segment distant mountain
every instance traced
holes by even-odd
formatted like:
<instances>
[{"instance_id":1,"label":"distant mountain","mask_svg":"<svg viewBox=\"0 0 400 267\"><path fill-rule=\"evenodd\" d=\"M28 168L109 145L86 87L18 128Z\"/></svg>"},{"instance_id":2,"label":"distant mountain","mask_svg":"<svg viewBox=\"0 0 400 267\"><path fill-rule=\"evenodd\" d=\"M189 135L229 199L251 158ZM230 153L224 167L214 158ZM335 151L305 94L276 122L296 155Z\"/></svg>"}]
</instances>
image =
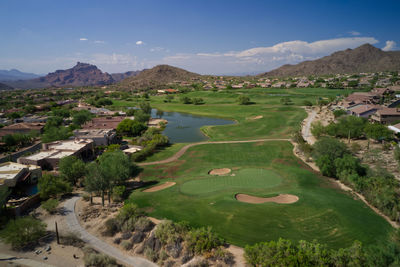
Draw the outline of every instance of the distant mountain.
<instances>
[{"instance_id":1,"label":"distant mountain","mask_svg":"<svg viewBox=\"0 0 400 267\"><path fill-rule=\"evenodd\" d=\"M123 80L129 77L137 76L141 71L127 71L129 72L121 73L115 73L111 74L111 75L115 82L118 82Z\"/></svg>"},{"instance_id":2,"label":"distant mountain","mask_svg":"<svg viewBox=\"0 0 400 267\"><path fill-rule=\"evenodd\" d=\"M32 79L40 77L41 76L36 74L30 73L25 73L20 71L16 69L12 69L10 70L0 70L0 81L10 81L23 80Z\"/></svg>"},{"instance_id":3,"label":"distant mountain","mask_svg":"<svg viewBox=\"0 0 400 267\"><path fill-rule=\"evenodd\" d=\"M389 71L400 70L400 51L390 51L386 52L369 44L365 44L355 49L347 49L343 51L336 52L328 56L312 61L305 61L295 65L284 65L277 69L258 75L262 77L278 77L297 76L320 75L334 74L351 73L372 72Z\"/></svg>"},{"instance_id":4,"label":"distant mountain","mask_svg":"<svg viewBox=\"0 0 400 267\"><path fill-rule=\"evenodd\" d=\"M46 76L29 80L9 82L7 84L16 88L26 89L29 88L35 88L58 87L79 86L102 85L106 85L111 84L115 82L111 75L107 73L104 73L94 65L83 63L78 62L74 67L69 69L63 70L58 70L52 73L47 74Z\"/></svg>"},{"instance_id":5,"label":"distant mountain","mask_svg":"<svg viewBox=\"0 0 400 267\"><path fill-rule=\"evenodd\" d=\"M188 81L194 78L200 77L200 75L195 73L190 72L179 68L167 65L159 65L149 69L143 70L136 76L125 79L118 84L119 87L139 89L145 89L154 88L176 81Z\"/></svg>"},{"instance_id":6,"label":"distant mountain","mask_svg":"<svg viewBox=\"0 0 400 267\"><path fill-rule=\"evenodd\" d=\"M0 83L0 90L10 90L14 89L14 88L7 85L3 83Z\"/></svg>"}]
</instances>

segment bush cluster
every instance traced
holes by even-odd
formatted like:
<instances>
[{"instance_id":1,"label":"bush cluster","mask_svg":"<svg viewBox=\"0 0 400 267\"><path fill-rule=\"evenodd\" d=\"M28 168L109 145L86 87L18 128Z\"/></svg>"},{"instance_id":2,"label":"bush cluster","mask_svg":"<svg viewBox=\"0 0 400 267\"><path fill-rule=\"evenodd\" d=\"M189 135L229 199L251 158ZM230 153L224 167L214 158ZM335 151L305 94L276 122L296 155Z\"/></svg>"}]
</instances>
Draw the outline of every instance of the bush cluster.
<instances>
[{"instance_id":1,"label":"bush cluster","mask_svg":"<svg viewBox=\"0 0 400 267\"><path fill-rule=\"evenodd\" d=\"M314 144L313 156L317 165L320 169L322 174L330 177L334 177L349 185L364 196L366 200L392 219L396 221L400 220L400 186L393 176L383 169L372 170L365 166L361 165L359 159L351 155L345 144L333 138L323 137Z\"/></svg>"}]
</instances>

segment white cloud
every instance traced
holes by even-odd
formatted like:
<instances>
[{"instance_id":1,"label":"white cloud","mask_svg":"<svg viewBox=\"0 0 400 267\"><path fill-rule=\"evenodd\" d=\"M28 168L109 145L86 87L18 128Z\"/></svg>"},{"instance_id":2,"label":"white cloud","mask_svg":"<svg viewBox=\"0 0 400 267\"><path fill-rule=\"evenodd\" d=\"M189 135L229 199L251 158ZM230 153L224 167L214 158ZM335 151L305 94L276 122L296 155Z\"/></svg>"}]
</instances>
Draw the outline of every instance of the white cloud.
<instances>
[{"instance_id":1,"label":"white cloud","mask_svg":"<svg viewBox=\"0 0 400 267\"><path fill-rule=\"evenodd\" d=\"M86 38L81 38L78 40L83 41L88 41L88 39Z\"/></svg>"},{"instance_id":2,"label":"white cloud","mask_svg":"<svg viewBox=\"0 0 400 267\"><path fill-rule=\"evenodd\" d=\"M165 51L165 48L161 47L153 47L155 48L151 48L150 51L151 52L158 52Z\"/></svg>"},{"instance_id":3,"label":"white cloud","mask_svg":"<svg viewBox=\"0 0 400 267\"><path fill-rule=\"evenodd\" d=\"M97 44L104 44L105 42L106 41L99 40L95 40L94 43Z\"/></svg>"},{"instance_id":4,"label":"white cloud","mask_svg":"<svg viewBox=\"0 0 400 267\"><path fill-rule=\"evenodd\" d=\"M140 40L136 42L136 45L140 45L144 44L143 41Z\"/></svg>"},{"instance_id":5,"label":"white cloud","mask_svg":"<svg viewBox=\"0 0 400 267\"><path fill-rule=\"evenodd\" d=\"M173 56L169 56L164 58L162 63L174 65L188 69L203 74L221 74L251 72L262 72L267 71L285 64L295 64L305 60L311 60L325 56L337 51L349 48L355 48L366 43L375 44L379 41L372 37L350 37L346 38L340 38L310 42L298 40L279 43L268 47L258 47L240 51L229 51L222 53L177 54Z\"/></svg>"},{"instance_id":6,"label":"white cloud","mask_svg":"<svg viewBox=\"0 0 400 267\"><path fill-rule=\"evenodd\" d=\"M350 35L357 36L361 35L361 33L357 31L350 31L348 32Z\"/></svg>"},{"instance_id":7,"label":"white cloud","mask_svg":"<svg viewBox=\"0 0 400 267\"><path fill-rule=\"evenodd\" d=\"M385 42L387 43L386 44L385 47L381 50L386 51L391 51L396 49L396 45L397 45L395 41L389 40Z\"/></svg>"}]
</instances>

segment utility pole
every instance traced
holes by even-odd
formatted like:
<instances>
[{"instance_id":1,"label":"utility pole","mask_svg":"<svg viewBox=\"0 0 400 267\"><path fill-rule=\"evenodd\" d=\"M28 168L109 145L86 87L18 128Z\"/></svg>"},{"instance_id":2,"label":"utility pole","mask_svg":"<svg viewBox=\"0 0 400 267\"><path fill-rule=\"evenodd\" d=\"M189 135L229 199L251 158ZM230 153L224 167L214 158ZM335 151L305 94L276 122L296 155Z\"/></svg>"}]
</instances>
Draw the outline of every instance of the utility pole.
<instances>
[{"instance_id":1,"label":"utility pole","mask_svg":"<svg viewBox=\"0 0 400 267\"><path fill-rule=\"evenodd\" d=\"M55 222L55 227L57 242L57 244L60 244L59 237L58 228L56 220Z\"/></svg>"}]
</instances>

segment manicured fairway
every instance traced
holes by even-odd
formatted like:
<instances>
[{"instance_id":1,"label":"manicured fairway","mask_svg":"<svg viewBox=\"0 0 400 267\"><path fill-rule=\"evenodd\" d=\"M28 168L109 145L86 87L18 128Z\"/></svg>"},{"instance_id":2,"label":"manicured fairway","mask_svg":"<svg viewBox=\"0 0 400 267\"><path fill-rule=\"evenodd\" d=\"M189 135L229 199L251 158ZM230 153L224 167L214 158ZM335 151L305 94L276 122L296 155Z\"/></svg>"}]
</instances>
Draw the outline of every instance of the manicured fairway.
<instances>
[{"instance_id":1,"label":"manicured fairway","mask_svg":"<svg viewBox=\"0 0 400 267\"><path fill-rule=\"evenodd\" d=\"M164 165L146 166L140 177L146 181L175 181L176 185L158 192L148 193L137 190L132 194L129 201L136 203L151 216L161 219L166 218L176 221L187 221L194 226L210 226L230 243L242 246L262 241L275 240L281 237L293 240L316 240L333 248L349 246L356 239L364 243L371 244L387 239L392 230L391 226L383 219L377 215L361 201L354 200L352 196L333 186L329 180L314 173L293 155L291 143L283 141L275 142L231 144L209 144L192 147L177 161ZM264 197L275 196L279 194L291 194L299 197L299 201L292 204L278 204L274 203L252 204L238 202L234 197L236 193L241 193ZM215 168L231 168L234 176L209 177L208 171ZM238 177L248 178L248 185L242 179L237 182L233 179Z\"/></svg>"},{"instance_id":2,"label":"manicured fairway","mask_svg":"<svg viewBox=\"0 0 400 267\"><path fill-rule=\"evenodd\" d=\"M195 195L219 191L229 189L227 188L238 190L244 190L252 188L268 188L276 186L281 183L281 179L278 175L273 172L269 170L259 169L243 169L228 176L214 177L192 180L185 183L181 185L181 192L185 194Z\"/></svg>"}]
</instances>

